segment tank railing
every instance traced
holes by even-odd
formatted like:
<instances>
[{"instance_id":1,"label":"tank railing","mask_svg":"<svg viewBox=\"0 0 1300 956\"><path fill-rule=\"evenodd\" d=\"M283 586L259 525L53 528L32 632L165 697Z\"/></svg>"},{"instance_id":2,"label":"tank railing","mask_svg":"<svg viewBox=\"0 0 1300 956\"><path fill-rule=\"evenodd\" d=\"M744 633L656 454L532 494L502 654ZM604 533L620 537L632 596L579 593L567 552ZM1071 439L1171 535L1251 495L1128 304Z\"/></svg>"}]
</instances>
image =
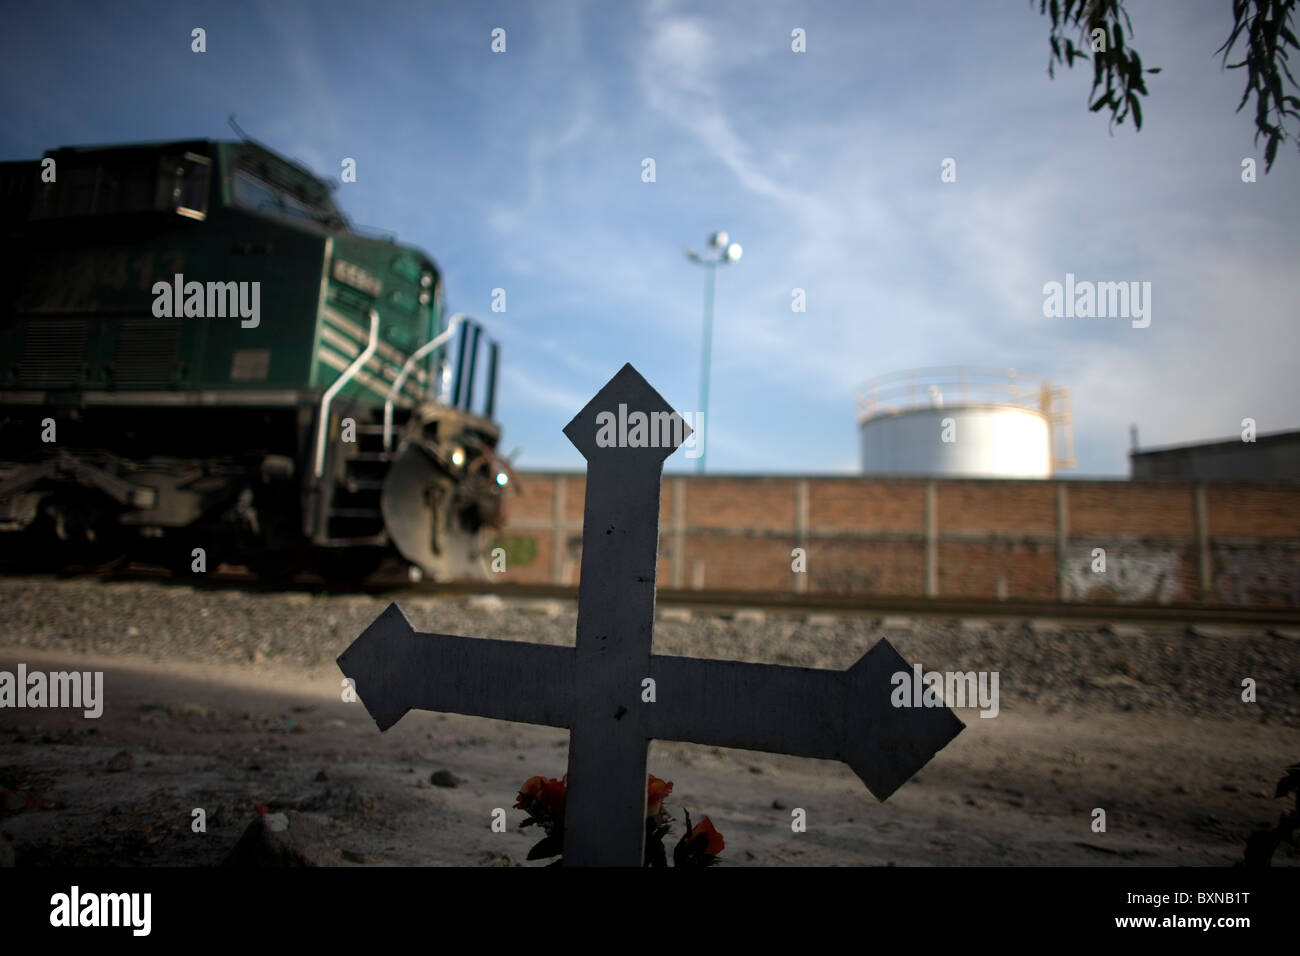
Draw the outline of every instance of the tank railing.
<instances>
[{"instance_id":1,"label":"tank railing","mask_svg":"<svg viewBox=\"0 0 1300 956\"><path fill-rule=\"evenodd\" d=\"M322 396L317 431L315 452L314 475L319 480L323 475L325 446L329 412L333 399L374 354L378 346L379 317L376 309L369 310L370 324L369 338L367 346L341 374Z\"/></svg>"},{"instance_id":2,"label":"tank railing","mask_svg":"<svg viewBox=\"0 0 1300 956\"><path fill-rule=\"evenodd\" d=\"M469 318L465 313L456 313L450 317L446 329L410 355L395 379L386 397L384 409L383 446L386 452L391 450L393 410L396 398L400 392L405 380L418 361L425 357L434 349L446 343L454 334L458 322Z\"/></svg>"},{"instance_id":3,"label":"tank railing","mask_svg":"<svg viewBox=\"0 0 1300 956\"><path fill-rule=\"evenodd\" d=\"M951 405L953 394L960 394L961 404L990 404L1042 409L1042 388L1048 385L1045 379L1013 369L954 366L906 371L878 377L865 383L858 395L859 421L881 414L895 413L910 409Z\"/></svg>"}]
</instances>

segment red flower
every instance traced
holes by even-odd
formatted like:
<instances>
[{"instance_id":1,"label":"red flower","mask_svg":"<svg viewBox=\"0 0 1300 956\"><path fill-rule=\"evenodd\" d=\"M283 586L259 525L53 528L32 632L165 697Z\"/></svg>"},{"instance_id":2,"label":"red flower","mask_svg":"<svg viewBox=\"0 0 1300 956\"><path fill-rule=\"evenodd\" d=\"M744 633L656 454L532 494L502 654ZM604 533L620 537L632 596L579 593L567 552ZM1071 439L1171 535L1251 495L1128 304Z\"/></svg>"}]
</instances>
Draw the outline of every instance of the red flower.
<instances>
[{"instance_id":1,"label":"red flower","mask_svg":"<svg viewBox=\"0 0 1300 956\"><path fill-rule=\"evenodd\" d=\"M544 778L540 776L533 776L526 781L519 791L517 800L513 809L527 810L535 798L540 794Z\"/></svg>"},{"instance_id":2,"label":"red flower","mask_svg":"<svg viewBox=\"0 0 1300 956\"><path fill-rule=\"evenodd\" d=\"M651 774L648 781L647 807L646 814L648 818L653 818L659 815L663 802L673 790L673 783L659 779Z\"/></svg>"},{"instance_id":3,"label":"red flower","mask_svg":"<svg viewBox=\"0 0 1300 956\"><path fill-rule=\"evenodd\" d=\"M543 785L540 801L557 820L563 820L564 816L567 796L567 775L561 779L547 779Z\"/></svg>"},{"instance_id":4,"label":"red flower","mask_svg":"<svg viewBox=\"0 0 1300 956\"><path fill-rule=\"evenodd\" d=\"M718 862L717 856L724 848L725 844L722 836L713 825L707 815L692 827L689 812L685 812L687 831L680 840L674 850L674 862L677 867L705 867L714 865Z\"/></svg>"},{"instance_id":5,"label":"red flower","mask_svg":"<svg viewBox=\"0 0 1300 956\"><path fill-rule=\"evenodd\" d=\"M563 820L567 795L567 774L563 779L546 778L539 776L530 777L520 790L514 808L527 811L532 815L539 816L548 815L557 820Z\"/></svg>"},{"instance_id":6,"label":"red flower","mask_svg":"<svg viewBox=\"0 0 1300 956\"><path fill-rule=\"evenodd\" d=\"M691 846L699 852L711 857L715 856L725 848L724 838L711 822L710 818L705 816L691 829L689 839Z\"/></svg>"}]
</instances>

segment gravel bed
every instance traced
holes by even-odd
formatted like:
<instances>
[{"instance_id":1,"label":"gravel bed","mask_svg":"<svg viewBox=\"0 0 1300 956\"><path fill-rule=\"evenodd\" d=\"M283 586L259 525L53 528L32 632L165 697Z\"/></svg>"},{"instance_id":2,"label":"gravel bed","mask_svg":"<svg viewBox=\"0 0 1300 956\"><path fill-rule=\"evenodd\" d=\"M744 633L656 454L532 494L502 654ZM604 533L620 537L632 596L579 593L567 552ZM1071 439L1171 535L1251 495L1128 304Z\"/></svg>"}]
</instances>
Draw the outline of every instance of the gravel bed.
<instances>
[{"instance_id":1,"label":"gravel bed","mask_svg":"<svg viewBox=\"0 0 1300 956\"><path fill-rule=\"evenodd\" d=\"M1050 710L1080 706L1120 710L1163 711L1300 726L1300 641L1246 628L1233 635L1191 635L1181 626L1154 624L1110 634L1102 624L1068 622L1035 630L1021 621L979 622L915 618L909 629L883 628L881 619L845 616L813 623L768 614L761 622L700 615L689 621L659 621L656 626L655 650L659 653L835 668L847 667L882 637L928 671L998 671L1002 710L1027 702ZM301 668L328 665L395 598L419 630L568 645L573 644L577 613L571 604L504 601L498 610L477 608L465 597L345 595L253 592L161 582L104 582L90 578L62 580L14 577L0 579L0 646L74 653L135 654L162 661L243 663L251 667L268 661ZM1245 677L1256 681L1257 703L1242 703L1240 691Z\"/></svg>"}]
</instances>

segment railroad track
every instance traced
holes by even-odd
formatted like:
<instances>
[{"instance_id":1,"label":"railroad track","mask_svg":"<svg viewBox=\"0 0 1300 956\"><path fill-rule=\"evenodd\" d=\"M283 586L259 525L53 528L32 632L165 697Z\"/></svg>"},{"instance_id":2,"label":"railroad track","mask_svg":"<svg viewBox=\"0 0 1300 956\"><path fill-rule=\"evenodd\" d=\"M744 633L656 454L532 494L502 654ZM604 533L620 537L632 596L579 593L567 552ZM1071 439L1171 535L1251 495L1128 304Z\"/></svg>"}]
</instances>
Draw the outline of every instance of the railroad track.
<instances>
[{"instance_id":1,"label":"railroad track","mask_svg":"<svg viewBox=\"0 0 1300 956\"><path fill-rule=\"evenodd\" d=\"M709 590L705 591L659 588L656 601L660 607L681 607L725 616L741 609L757 609L776 615L803 616L825 614L992 619L1044 618L1057 620L1235 624L1263 627L1300 628L1300 608L1244 608L1187 604L1141 605L1036 601L814 594L803 594ZM263 585L246 570L225 566L202 576L182 577L159 567L134 563L107 569L81 569L53 574L7 573L8 578L47 579L92 578L105 581L174 581L188 586L266 592L310 592L390 595L397 599L404 595L462 596L492 594L507 599L524 601L553 600L577 602L577 586L483 582L411 582L396 574L377 574L363 585L342 589L325 587L315 579L305 579L283 588Z\"/></svg>"}]
</instances>

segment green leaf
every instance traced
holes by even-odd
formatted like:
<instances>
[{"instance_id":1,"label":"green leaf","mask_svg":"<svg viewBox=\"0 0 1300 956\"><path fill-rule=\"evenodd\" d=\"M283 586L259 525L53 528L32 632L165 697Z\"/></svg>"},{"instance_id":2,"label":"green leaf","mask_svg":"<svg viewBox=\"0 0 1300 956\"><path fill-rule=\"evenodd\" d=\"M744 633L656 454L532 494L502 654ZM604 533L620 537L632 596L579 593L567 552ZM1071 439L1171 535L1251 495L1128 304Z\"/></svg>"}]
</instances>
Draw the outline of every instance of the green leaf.
<instances>
[{"instance_id":1,"label":"green leaf","mask_svg":"<svg viewBox=\"0 0 1300 956\"><path fill-rule=\"evenodd\" d=\"M548 835L529 850L526 859L531 860L543 859L561 854L563 850L563 840L557 835Z\"/></svg>"}]
</instances>

